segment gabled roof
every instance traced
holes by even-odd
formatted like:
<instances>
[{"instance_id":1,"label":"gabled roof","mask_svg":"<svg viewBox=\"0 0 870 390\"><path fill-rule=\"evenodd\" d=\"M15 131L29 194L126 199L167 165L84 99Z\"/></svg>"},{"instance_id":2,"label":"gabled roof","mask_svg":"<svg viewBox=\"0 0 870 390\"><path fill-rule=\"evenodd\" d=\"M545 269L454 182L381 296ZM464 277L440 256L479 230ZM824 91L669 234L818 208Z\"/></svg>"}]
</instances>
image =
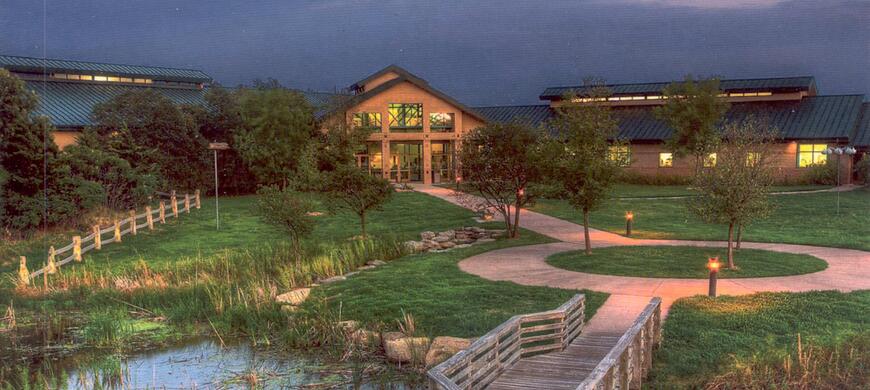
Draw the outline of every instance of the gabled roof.
<instances>
[{"instance_id":1,"label":"gabled roof","mask_svg":"<svg viewBox=\"0 0 870 390\"><path fill-rule=\"evenodd\" d=\"M145 78L168 81L200 83L206 83L211 82L212 78L200 70L133 65L116 64L41 58L0 55L0 68L5 68L13 72L42 74L44 70L48 73L73 73L77 72L100 75L118 75Z\"/></svg>"},{"instance_id":2,"label":"gabled roof","mask_svg":"<svg viewBox=\"0 0 870 390\"><path fill-rule=\"evenodd\" d=\"M432 87L424 80L396 65L391 65L379 71L352 85L351 89L358 88L367 82L386 73L393 72L399 76L380 84L370 90L352 96L340 103L326 114L341 110L347 109L367 100L372 97L378 94L404 82L408 82L439 98L460 109L464 112L480 120L486 119L470 107L467 106L446 94Z\"/></svg>"},{"instance_id":3,"label":"gabled roof","mask_svg":"<svg viewBox=\"0 0 870 390\"><path fill-rule=\"evenodd\" d=\"M553 109L548 105L521 105L517 106L501 106L473 107L476 111L486 118L487 121L503 123L513 121L518 121L522 123L534 126L538 126L544 123L554 115Z\"/></svg>"},{"instance_id":4,"label":"gabled roof","mask_svg":"<svg viewBox=\"0 0 870 390\"><path fill-rule=\"evenodd\" d=\"M766 121L779 130L779 135L782 139L789 140L815 139L824 140L832 139L851 140L862 109L865 111L864 132L858 131L864 139L865 144L870 144L870 120L868 120L867 103L862 103L863 95L808 96L798 101L781 101L734 103L725 116L725 120L742 120L751 114ZM652 106L624 106L612 108L612 113L619 123L620 130L618 138L634 141L662 141L671 137L672 130L666 123L655 118ZM506 122L516 118L534 124L541 124L556 114L547 106L510 106L477 108L480 112L492 121Z\"/></svg>"},{"instance_id":5,"label":"gabled roof","mask_svg":"<svg viewBox=\"0 0 870 390\"><path fill-rule=\"evenodd\" d=\"M720 81L720 89L729 92L745 92L760 91L783 92L796 92L803 91L812 92L816 90L814 76L801 76L799 77L765 78L745 79L726 79ZM615 95L659 94L672 82L656 82L650 83L609 84L605 86ZM567 93L581 94L586 87L582 86L547 87L539 97L543 100L559 100Z\"/></svg>"},{"instance_id":6,"label":"gabled roof","mask_svg":"<svg viewBox=\"0 0 870 390\"><path fill-rule=\"evenodd\" d=\"M854 146L863 147L870 147L870 103L867 102L863 103L861 108L862 114L856 130L855 136L851 142Z\"/></svg>"}]
</instances>

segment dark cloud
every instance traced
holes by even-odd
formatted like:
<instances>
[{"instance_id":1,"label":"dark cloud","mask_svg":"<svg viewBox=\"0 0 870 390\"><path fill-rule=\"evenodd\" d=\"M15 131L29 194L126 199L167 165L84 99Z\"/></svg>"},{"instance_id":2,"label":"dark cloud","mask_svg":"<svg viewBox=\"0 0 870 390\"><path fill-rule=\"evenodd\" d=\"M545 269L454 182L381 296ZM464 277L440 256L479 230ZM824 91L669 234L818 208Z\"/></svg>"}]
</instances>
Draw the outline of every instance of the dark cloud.
<instances>
[{"instance_id":1,"label":"dark cloud","mask_svg":"<svg viewBox=\"0 0 870 390\"><path fill-rule=\"evenodd\" d=\"M736 78L799 75L815 75L824 94L870 92L870 1L802 1L752 0L703 2L683 0L552 1L400 1L392 0L238 1L212 0L205 2L155 0L145 1L57 1L7 0L0 2L0 53L49 57L204 69L223 84L235 84L272 76L291 86L321 90L339 89L390 63L398 63L430 81L435 86L472 105L537 103L537 95L547 86L578 83L586 76L599 76L613 82L663 81L681 78L686 73Z\"/></svg>"}]
</instances>

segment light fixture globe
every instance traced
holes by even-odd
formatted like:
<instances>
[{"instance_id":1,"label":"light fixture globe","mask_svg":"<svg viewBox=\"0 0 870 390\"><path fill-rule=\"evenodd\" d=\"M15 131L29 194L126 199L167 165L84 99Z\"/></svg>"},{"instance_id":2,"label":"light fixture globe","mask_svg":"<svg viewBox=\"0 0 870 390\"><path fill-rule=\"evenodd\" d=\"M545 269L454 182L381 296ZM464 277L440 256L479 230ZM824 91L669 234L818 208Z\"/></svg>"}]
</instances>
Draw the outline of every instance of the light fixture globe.
<instances>
[{"instance_id":1,"label":"light fixture globe","mask_svg":"<svg viewBox=\"0 0 870 390\"><path fill-rule=\"evenodd\" d=\"M838 148L834 149L834 152L838 155L842 155L844 153L844 149L842 148Z\"/></svg>"},{"instance_id":2,"label":"light fixture globe","mask_svg":"<svg viewBox=\"0 0 870 390\"><path fill-rule=\"evenodd\" d=\"M830 155L832 153L832 149L831 148L827 148L821 152L824 155Z\"/></svg>"}]
</instances>

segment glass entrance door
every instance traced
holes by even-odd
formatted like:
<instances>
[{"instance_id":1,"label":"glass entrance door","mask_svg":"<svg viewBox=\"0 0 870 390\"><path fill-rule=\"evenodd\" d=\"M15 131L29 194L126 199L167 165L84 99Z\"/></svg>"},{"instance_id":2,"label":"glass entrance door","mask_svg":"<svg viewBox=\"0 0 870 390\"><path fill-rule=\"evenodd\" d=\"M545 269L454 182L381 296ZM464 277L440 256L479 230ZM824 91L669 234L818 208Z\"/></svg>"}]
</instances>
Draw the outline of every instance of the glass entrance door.
<instances>
[{"instance_id":1,"label":"glass entrance door","mask_svg":"<svg viewBox=\"0 0 870 390\"><path fill-rule=\"evenodd\" d=\"M422 170L423 166L422 161L422 142L390 142L390 179L397 182L422 181Z\"/></svg>"},{"instance_id":2,"label":"glass entrance door","mask_svg":"<svg viewBox=\"0 0 870 390\"><path fill-rule=\"evenodd\" d=\"M432 182L437 183L452 182L454 173L453 164L453 149L450 141L433 141L431 144L431 156Z\"/></svg>"}]
</instances>

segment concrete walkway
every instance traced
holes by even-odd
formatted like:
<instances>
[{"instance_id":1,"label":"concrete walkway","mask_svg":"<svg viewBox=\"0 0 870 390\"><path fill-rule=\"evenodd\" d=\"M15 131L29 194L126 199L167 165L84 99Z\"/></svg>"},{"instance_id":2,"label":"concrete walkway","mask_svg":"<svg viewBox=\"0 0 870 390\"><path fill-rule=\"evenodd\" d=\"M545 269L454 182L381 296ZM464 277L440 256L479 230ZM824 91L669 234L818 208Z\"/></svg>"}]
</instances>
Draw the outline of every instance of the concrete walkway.
<instances>
[{"instance_id":1,"label":"concrete walkway","mask_svg":"<svg viewBox=\"0 0 870 390\"><path fill-rule=\"evenodd\" d=\"M522 209L520 223L522 227L553 238L561 242L508 248L488 252L462 260L459 265L463 271L492 280L503 280L525 285L545 286L572 289L588 289L617 295L610 298L588 325L599 327L621 326L624 321L612 322L638 313L651 296L662 297L663 315L677 298L707 293L707 279L680 279L613 276L576 272L553 267L546 263L546 258L555 253L582 249L584 245L582 225ZM789 291L830 290L849 291L870 288L870 252L856 250L799 245L743 242L741 247L811 255L826 261L830 265L823 271L805 275L773 277L718 280L718 294L735 295L766 291ZM726 242L634 239L590 228L592 247L604 247L626 245L670 245L712 247L725 247ZM418 184L416 190L462 206L450 189Z\"/></svg>"}]
</instances>

